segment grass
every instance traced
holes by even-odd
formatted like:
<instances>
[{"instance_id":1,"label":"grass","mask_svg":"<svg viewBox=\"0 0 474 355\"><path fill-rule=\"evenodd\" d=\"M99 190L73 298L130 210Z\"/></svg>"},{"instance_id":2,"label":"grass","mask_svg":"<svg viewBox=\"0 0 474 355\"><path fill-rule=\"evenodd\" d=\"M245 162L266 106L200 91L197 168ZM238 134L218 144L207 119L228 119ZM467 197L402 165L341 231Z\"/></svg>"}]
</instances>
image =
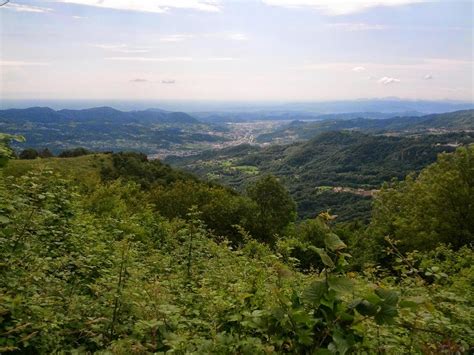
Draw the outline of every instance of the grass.
<instances>
[{"instance_id":1,"label":"grass","mask_svg":"<svg viewBox=\"0 0 474 355\"><path fill-rule=\"evenodd\" d=\"M315 187L316 190L321 192L325 191L329 191L333 189L333 186L321 185L323 186L319 186Z\"/></svg>"},{"instance_id":2,"label":"grass","mask_svg":"<svg viewBox=\"0 0 474 355\"><path fill-rule=\"evenodd\" d=\"M4 176L14 176L16 177L24 175L30 171L51 170L59 174L66 179L83 184L94 184L99 182L101 178L100 173L102 167L111 165L111 160L110 156L103 154L95 154L71 158L52 158L28 160L12 160L2 169Z\"/></svg>"},{"instance_id":3,"label":"grass","mask_svg":"<svg viewBox=\"0 0 474 355\"><path fill-rule=\"evenodd\" d=\"M233 163L232 160L225 160L227 161L222 161L221 164L222 167L225 168L231 168Z\"/></svg>"},{"instance_id":4,"label":"grass","mask_svg":"<svg viewBox=\"0 0 474 355\"><path fill-rule=\"evenodd\" d=\"M244 165L240 166L236 166L232 168L239 171L240 171L248 175L258 175L259 173L259 168L255 166Z\"/></svg>"}]
</instances>

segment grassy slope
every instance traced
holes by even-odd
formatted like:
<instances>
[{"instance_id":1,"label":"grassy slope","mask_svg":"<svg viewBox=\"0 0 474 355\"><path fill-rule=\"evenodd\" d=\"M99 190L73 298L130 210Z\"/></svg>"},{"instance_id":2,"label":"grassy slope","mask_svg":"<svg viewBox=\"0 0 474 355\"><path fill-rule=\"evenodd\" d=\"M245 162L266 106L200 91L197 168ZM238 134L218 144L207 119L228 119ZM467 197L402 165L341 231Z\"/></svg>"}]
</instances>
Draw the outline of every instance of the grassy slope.
<instances>
[{"instance_id":1,"label":"grassy slope","mask_svg":"<svg viewBox=\"0 0 474 355\"><path fill-rule=\"evenodd\" d=\"M4 176L13 176L17 177L25 174L30 171L37 170L51 170L58 173L63 177L78 183L84 184L95 183L99 182L101 178L100 173L101 168L112 164L110 155L100 154L93 154L95 155L90 155L71 158L53 158L29 160L11 160L3 170Z\"/></svg>"}]
</instances>

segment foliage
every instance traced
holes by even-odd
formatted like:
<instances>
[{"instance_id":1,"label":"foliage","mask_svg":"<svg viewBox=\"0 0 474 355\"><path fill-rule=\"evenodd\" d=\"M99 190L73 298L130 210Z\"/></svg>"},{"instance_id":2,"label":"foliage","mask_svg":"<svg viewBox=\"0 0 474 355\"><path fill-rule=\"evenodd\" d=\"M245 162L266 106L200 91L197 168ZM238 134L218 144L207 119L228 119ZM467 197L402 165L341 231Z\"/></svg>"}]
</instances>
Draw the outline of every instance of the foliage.
<instances>
[{"instance_id":1,"label":"foliage","mask_svg":"<svg viewBox=\"0 0 474 355\"><path fill-rule=\"evenodd\" d=\"M402 134L417 134L438 129L441 131L468 131L474 129L474 123L473 119L474 110L462 110L459 111L421 116L409 117L379 117L369 118L370 113L356 113L357 117L353 114L331 115L334 116L340 116L335 119L331 117L314 122L310 121L294 121L289 124L284 126L273 132L267 134L263 134L257 137L258 142L270 142L276 140L286 140L290 137L296 137L299 139L310 139L323 132L331 131L350 130L355 130L366 133L384 133L388 132Z\"/></svg>"},{"instance_id":2,"label":"foliage","mask_svg":"<svg viewBox=\"0 0 474 355\"><path fill-rule=\"evenodd\" d=\"M217 185L210 185L137 155L122 154L115 163L112 155L95 155L66 159L56 158L16 161L1 170L0 187L0 353L196 353L241 354L290 353L294 354L403 353L469 353L473 336L474 294L473 250L467 246L454 250L442 245L428 252L403 252L403 244L382 236L381 253L388 253L389 265L375 264L355 272L348 272L353 233L362 226L333 227L335 217L326 212L301 224L291 224L294 207L288 194L275 178L267 177L249 191L249 196L243 196ZM254 216L266 218L280 237L273 246L251 229ZM440 165L456 177L460 157L468 156L464 149L453 155L440 157ZM99 177L104 170L110 173L103 181L89 176ZM147 175L147 168L156 169L156 175ZM438 168L429 167L428 172L437 172Z\"/></svg>"},{"instance_id":3,"label":"foliage","mask_svg":"<svg viewBox=\"0 0 474 355\"><path fill-rule=\"evenodd\" d=\"M254 235L261 241L272 243L275 241L275 237L279 232L283 231L288 224L296 219L296 205L286 189L274 176L264 176L248 187L247 194L257 205L258 209L255 219Z\"/></svg>"},{"instance_id":4,"label":"foliage","mask_svg":"<svg viewBox=\"0 0 474 355\"><path fill-rule=\"evenodd\" d=\"M224 237L230 240L236 245L242 242L241 234L235 226L241 226L248 230L254 235L253 222L257 213L258 209L255 203L250 199L220 186L210 186L201 182L195 181L178 181L168 186L157 186L152 189L149 196L149 200L154 204L156 210L162 215L169 218L180 218L187 219L189 210L191 206L195 207L201 212L200 217L209 229L211 229L216 236Z\"/></svg>"},{"instance_id":5,"label":"foliage","mask_svg":"<svg viewBox=\"0 0 474 355\"><path fill-rule=\"evenodd\" d=\"M267 251L257 256L246 247L239 251L230 251L227 243L217 244L209 238L197 212L192 212L187 223L178 221L170 223L155 215L145 206L138 208L129 200L137 192L133 186L116 185L84 200L73 186L49 172L41 174L30 174L15 180L7 178L2 181L2 216L1 243L2 263L0 283L2 326L2 352L15 350L25 352L90 351L109 349L115 352L146 351L208 352L223 351L261 352L265 350L297 352L313 348L350 349L353 333L347 319L333 322L339 312L349 312L337 295L347 291L348 281L334 271L326 270L324 278L327 289L320 291L324 301L319 301L308 291L303 292L303 277L285 278L292 273ZM332 235L326 239L327 252L335 253L334 264L341 256L343 245ZM286 298L300 289L301 300L293 304ZM115 198L114 204L106 203L108 198ZM122 201L126 203L119 209L114 208Z\"/></svg>"},{"instance_id":6,"label":"foliage","mask_svg":"<svg viewBox=\"0 0 474 355\"><path fill-rule=\"evenodd\" d=\"M43 158L49 158L54 157L53 153L47 148L45 148L39 151L38 152L39 157Z\"/></svg>"},{"instance_id":7,"label":"foliage","mask_svg":"<svg viewBox=\"0 0 474 355\"><path fill-rule=\"evenodd\" d=\"M400 242L401 250L429 250L441 243L449 244L456 248L474 243L474 206L472 202L474 194L474 145L470 146L460 148L453 154L442 154L436 163L423 170L418 177L410 176L403 181L386 185L378 195L374 207L372 223L373 234L381 236L389 235Z\"/></svg>"},{"instance_id":8,"label":"foliage","mask_svg":"<svg viewBox=\"0 0 474 355\"><path fill-rule=\"evenodd\" d=\"M42 159L28 160L23 160L15 159L11 160L9 164L2 169L5 176L13 176L18 178L30 172L48 170L55 172L75 183L82 189L90 191L101 181L101 170L113 164L109 155L97 154L65 159L55 157Z\"/></svg>"},{"instance_id":9,"label":"foliage","mask_svg":"<svg viewBox=\"0 0 474 355\"><path fill-rule=\"evenodd\" d=\"M312 272L315 270L322 269L324 265L317 251L324 246L324 237L326 233L326 223L318 216L317 218L305 220L298 224L292 226L285 237L277 242L277 250L283 257L286 263L291 264L303 272Z\"/></svg>"},{"instance_id":10,"label":"foliage","mask_svg":"<svg viewBox=\"0 0 474 355\"><path fill-rule=\"evenodd\" d=\"M69 150L81 146L93 151L116 151L125 150L142 151L154 155L158 150L171 148L186 151L186 145L195 144L206 144L225 141L223 137L212 133L220 131L218 127L213 127L202 123L185 113L149 109L151 110L125 112L108 107L100 107L82 110L56 110L46 107L30 107L32 108L0 110L0 124L4 132L24 135L28 140L30 146L37 149L47 146L53 152L57 154L63 150Z\"/></svg>"},{"instance_id":11,"label":"foliage","mask_svg":"<svg viewBox=\"0 0 474 355\"><path fill-rule=\"evenodd\" d=\"M110 181L122 177L136 182L143 187L148 189L155 185L167 185L180 180L196 180L192 175L175 170L158 160L154 160L150 161L144 153L126 152L112 154L112 165L104 167L101 172L103 181Z\"/></svg>"},{"instance_id":12,"label":"foliage","mask_svg":"<svg viewBox=\"0 0 474 355\"><path fill-rule=\"evenodd\" d=\"M76 148L67 150L63 150L58 156L58 157L62 158L66 158L77 157L92 154L92 152L84 148L80 147Z\"/></svg>"},{"instance_id":13,"label":"foliage","mask_svg":"<svg viewBox=\"0 0 474 355\"><path fill-rule=\"evenodd\" d=\"M19 157L19 159L29 160L31 159L35 159L39 157L39 155L36 149L31 148L27 148L22 151L21 152L18 157Z\"/></svg>"},{"instance_id":14,"label":"foliage","mask_svg":"<svg viewBox=\"0 0 474 355\"><path fill-rule=\"evenodd\" d=\"M0 167L3 167L9 159L13 157L14 153L10 146L10 142L13 141L22 142L24 141L24 137L16 135L12 135L3 133L0 132Z\"/></svg>"},{"instance_id":15,"label":"foliage","mask_svg":"<svg viewBox=\"0 0 474 355\"><path fill-rule=\"evenodd\" d=\"M260 177L269 174L277 176L287 188L298 205L298 214L301 219L313 218L320 213L329 210L333 214L338 215L338 221L347 221L355 219L370 220L372 196L384 183L394 178L403 179L410 173L419 171L436 160L438 154L444 152L453 152L458 144L469 144L474 142L474 135L468 132L464 133L429 134L418 136L391 136L362 134L358 132L340 131L326 132L312 137L308 141L282 145L276 144L261 148L246 145L203 153L195 156L169 159L174 166L184 168L203 177L212 176L218 181L244 191L246 185L255 181ZM236 168L242 166L252 167L259 175L249 174ZM331 189L320 190L321 185Z\"/></svg>"},{"instance_id":16,"label":"foliage","mask_svg":"<svg viewBox=\"0 0 474 355\"><path fill-rule=\"evenodd\" d=\"M471 295L474 278L474 269L472 265L474 254L471 248L464 247L457 252L450 249L445 246L440 246L428 253L413 252L408 254L401 253L394 241L387 238L388 246L387 252L395 257L392 267L396 274L388 273L380 267L366 270L366 275L399 289L403 299L400 303L402 308L398 322L398 329L393 329L382 327L375 330L369 323L365 323L366 340L377 335L380 348L390 353L414 351L431 354L447 354L468 353L471 349L472 340L474 335L473 330L474 300ZM380 342L380 336L385 340Z\"/></svg>"}]
</instances>

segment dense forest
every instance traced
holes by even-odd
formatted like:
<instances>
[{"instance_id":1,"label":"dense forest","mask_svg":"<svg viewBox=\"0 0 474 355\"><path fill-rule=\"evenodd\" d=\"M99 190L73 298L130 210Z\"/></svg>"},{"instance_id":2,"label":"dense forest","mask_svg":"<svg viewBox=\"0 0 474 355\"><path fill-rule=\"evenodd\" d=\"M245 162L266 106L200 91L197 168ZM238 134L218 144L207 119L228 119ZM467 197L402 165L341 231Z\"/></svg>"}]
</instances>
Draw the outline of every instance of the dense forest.
<instances>
[{"instance_id":1,"label":"dense forest","mask_svg":"<svg viewBox=\"0 0 474 355\"><path fill-rule=\"evenodd\" d=\"M396 173L397 179L383 183L373 201L370 219L366 225L355 219L346 222L326 211L302 220L297 218L298 207L285 185L288 180L264 173L254 177L240 192L215 182L209 182L138 153L95 154L85 151L69 152L61 157L14 158L10 143L23 137L0 134L0 353L110 353L119 354L172 353L265 354L272 353L317 354L379 353L460 354L473 352L474 282L474 204L474 146L466 135L438 138L465 142L461 147L442 146L444 153L433 148L433 139L421 141L333 132L302 145L268 148L266 155L283 149L286 166L302 166L322 176L353 161L352 170L341 174L339 184L349 185L349 174L365 184L376 184ZM323 154L330 151L325 165L313 162L312 148ZM344 146L345 142L362 140L369 144ZM260 162L273 161L264 155ZM372 170L385 161L380 171ZM241 159L255 159L252 153Z\"/></svg>"},{"instance_id":2,"label":"dense forest","mask_svg":"<svg viewBox=\"0 0 474 355\"><path fill-rule=\"evenodd\" d=\"M453 152L457 146L474 143L474 133L466 132L421 135L413 136L391 136L367 134L351 131L333 131L322 133L307 141L283 145L272 145L265 147L246 145L211 151L207 151L195 156L183 157L169 157L165 160L175 166L186 169L212 181L217 181L244 191L247 184L257 179L263 174L271 174L279 177L288 189L298 205L298 213L301 218L314 217L315 214L328 210L339 216L339 220L350 220L356 218L369 219L371 208L371 197L384 183L394 178L402 179L410 173L419 171L436 160L437 154L444 152Z\"/></svg>"}]
</instances>

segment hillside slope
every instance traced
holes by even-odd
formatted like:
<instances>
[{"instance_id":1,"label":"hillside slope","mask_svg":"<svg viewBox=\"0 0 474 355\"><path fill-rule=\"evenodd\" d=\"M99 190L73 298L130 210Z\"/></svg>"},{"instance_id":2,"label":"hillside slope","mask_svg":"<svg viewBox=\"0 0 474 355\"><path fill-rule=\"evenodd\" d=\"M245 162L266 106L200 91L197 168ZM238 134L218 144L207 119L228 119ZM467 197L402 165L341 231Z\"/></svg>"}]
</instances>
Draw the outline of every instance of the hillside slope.
<instances>
[{"instance_id":1,"label":"hillside slope","mask_svg":"<svg viewBox=\"0 0 474 355\"><path fill-rule=\"evenodd\" d=\"M377 119L369 118L363 115L359 117L350 119L328 119L318 122L294 121L287 125L271 133L260 135L256 140L261 143L274 141L307 140L322 132L340 130L353 130L366 133L414 134L425 133L429 131L470 131L474 130L474 110L463 110L454 112L421 116L403 117L395 117L384 119Z\"/></svg>"},{"instance_id":2,"label":"hillside slope","mask_svg":"<svg viewBox=\"0 0 474 355\"><path fill-rule=\"evenodd\" d=\"M168 158L167 162L211 179L226 183L242 190L248 182L263 174L273 174L281 178L292 194L298 205L300 217L313 216L327 209L339 215L341 220L357 217L367 218L370 210L370 195L386 181L403 178L410 172L419 170L435 161L438 153L454 151L456 146L474 142L474 133L453 133L437 135L427 135L416 137L393 137L369 135L356 132L342 132L323 133L306 142L295 143L287 145L275 145L263 148L252 146L244 146L204 153L200 155L186 158Z\"/></svg>"},{"instance_id":3,"label":"hillside slope","mask_svg":"<svg viewBox=\"0 0 474 355\"><path fill-rule=\"evenodd\" d=\"M169 112L156 109L124 112L110 107L101 107L79 110L70 110L66 109L56 111L46 107L33 107L25 109L18 109L0 110L0 128L3 132L22 135L26 137L27 147L40 148L48 147L51 151L55 152L80 146L96 151L121 151L126 150L139 151L147 153L156 153L164 149L171 149L193 147L200 144L210 144L227 140L214 129L183 112ZM25 145L15 147L24 150Z\"/></svg>"},{"instance_id":4,"label":"hillside slope","mask_svg":"<svg viewBox=\"0 0 474 355\"><path fill-rule=\"evenodd\" d=\"M111 155L105 154L92 154L78 157L68 158L54 158L27 160L20 160L16 159L12 160L3 168L2 172L4 176L12 176L17 178L26 174L32 171L44 171L49 170L59 174L63 177L82 185L94 185L101 181L101 169L112 165Z\"/></svg>"},{"instance_id":5,"label":"hillside slope","mask_svg":"<svg viewBox=\"0 0 474 355\"><path fill-rule=\"evenodd\" d=\"M69 109L55 110L48 107L33 107L24 109L14 109L0 110L0 119L4 120L20 122L36 122L40 123L51 122L57 122L58 123L67 121L94 122L135 123L139 122L158 123L173 123L177 124L182 123L195 124L200 122L198 120L183 112L170 112L153 109L138 111L122 111L109 107L97 107L88 109L74 110Z\"/></svg>"}]
</instances>

